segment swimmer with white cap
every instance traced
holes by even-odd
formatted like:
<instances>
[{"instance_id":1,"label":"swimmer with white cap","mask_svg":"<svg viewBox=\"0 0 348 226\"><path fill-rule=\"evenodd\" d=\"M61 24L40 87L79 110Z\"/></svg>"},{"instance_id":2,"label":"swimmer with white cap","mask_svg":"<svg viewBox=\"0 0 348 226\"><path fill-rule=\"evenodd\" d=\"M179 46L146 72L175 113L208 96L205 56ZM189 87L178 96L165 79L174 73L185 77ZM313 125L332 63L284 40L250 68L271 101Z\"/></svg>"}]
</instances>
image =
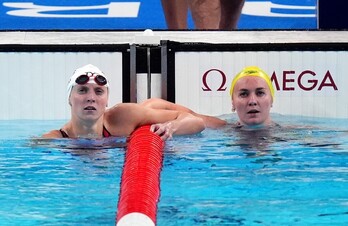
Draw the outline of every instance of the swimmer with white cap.
<instances>
[{"instance_id":1,"label":"swimmer with white cap","mask_svg":"<svg viewBox=\"0 0 348 226\"><path fill-rule=\"evenodd\" d=\"M107 105L109 96L109 83L107 78L103 72L94 65L89 64L75 70L68 83L67 89L69 106L71 106L71 118L60 130L53 130L43 135L43 138L100 138L112 136L128 136L138 127L144 125L151 125L150 130L161 136L164 141L174 135L199 133L206 128L202 119L186 112L164 110L149 108L133 103L121 103L107 109Z\"/></svg>"},{"instance_id":2,"label":"swimmer with white cap","mask_svg":"<svg viewBox=\"0 0 348 226\"><path fill-rule=\"evenodd\" d=\"M68 83L67 89L68 97L69 99L73 86L74 86L78 84L93 83L101 85L107 87L109 87L108 79L100 69L95 66L91 64L89 64L75 70ZM95 79L88 79L91 77Z\"/></svg>"}]
</instances>

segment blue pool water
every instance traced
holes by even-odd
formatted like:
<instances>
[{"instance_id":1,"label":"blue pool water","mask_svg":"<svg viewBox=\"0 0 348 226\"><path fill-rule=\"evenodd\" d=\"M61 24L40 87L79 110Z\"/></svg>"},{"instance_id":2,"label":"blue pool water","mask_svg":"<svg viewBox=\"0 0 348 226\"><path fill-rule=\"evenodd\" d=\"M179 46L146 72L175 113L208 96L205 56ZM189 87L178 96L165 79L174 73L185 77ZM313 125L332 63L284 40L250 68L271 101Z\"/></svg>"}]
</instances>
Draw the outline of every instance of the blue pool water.
<instances>
[{"instance_id":1,"label":"blue pool water","mask_svg":"<svg viewBox=\"0 0 348 226\"><path fill-rule=\"evenodd\" d=\"M163 168L161 176L161 197L158 206L157 226L192 225L348 225L348 119L336 120L274 115L274 120L282 126L270 130L254 131L240 131L229 127L219 130L206 130L200 135L176 137L166 143ZM95 141L81 140L67 140L43 141L31 138L44 132L62 125L64 121L0 121L0 225L114 225L125 150L121 147L125 144L125 138L114 138ZM223 116L235 120L234 115Z\"/></svg>"}]
</instances>

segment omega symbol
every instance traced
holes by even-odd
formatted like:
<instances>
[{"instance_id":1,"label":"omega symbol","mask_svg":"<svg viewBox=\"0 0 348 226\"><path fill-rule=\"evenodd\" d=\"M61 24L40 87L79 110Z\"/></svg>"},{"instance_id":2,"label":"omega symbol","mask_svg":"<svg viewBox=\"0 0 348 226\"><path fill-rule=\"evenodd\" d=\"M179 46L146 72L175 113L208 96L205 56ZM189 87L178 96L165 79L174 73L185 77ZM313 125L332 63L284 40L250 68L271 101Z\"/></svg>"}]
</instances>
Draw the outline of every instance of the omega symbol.
<instances>
[{"instance_id":1,"label":"omega symbol","mask_svg":"<svg viewBox=\"0 0 348 226\"><path fill-rule=\"evenodd\" d=\"M226 86L226 76L223 71L222 71L218 69L211 69L207 71L203 74L202 79L203 85L202 90L205 91L212 91L211 89L207 83L207 77L210 72L215 71L219 73L221 75L222 79L220 87L216 90L219 91L225 91L226 89L225 84Z\"/></svg>"}]
</instances>

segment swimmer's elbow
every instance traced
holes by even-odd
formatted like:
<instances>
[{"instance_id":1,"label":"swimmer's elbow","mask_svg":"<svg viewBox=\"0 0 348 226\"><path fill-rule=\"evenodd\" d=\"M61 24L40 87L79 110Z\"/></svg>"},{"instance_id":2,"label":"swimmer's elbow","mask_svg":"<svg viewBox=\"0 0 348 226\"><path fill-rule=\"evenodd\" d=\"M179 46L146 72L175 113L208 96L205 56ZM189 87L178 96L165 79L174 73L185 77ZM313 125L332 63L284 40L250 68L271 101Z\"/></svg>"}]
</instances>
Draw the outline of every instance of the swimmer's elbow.
<instances>
[{"instance_id":1,"label":"swimmer's elbow","mask_svg":"<svg viewBox=\"0 0 348 226\"><path fill-rule=\"evenodd\" d=\"M193 129L192 133L199 133L206 129L207 127L203 119L198 117L196 117L196 123L194 123Z\"/></svg>"}]
</instances>

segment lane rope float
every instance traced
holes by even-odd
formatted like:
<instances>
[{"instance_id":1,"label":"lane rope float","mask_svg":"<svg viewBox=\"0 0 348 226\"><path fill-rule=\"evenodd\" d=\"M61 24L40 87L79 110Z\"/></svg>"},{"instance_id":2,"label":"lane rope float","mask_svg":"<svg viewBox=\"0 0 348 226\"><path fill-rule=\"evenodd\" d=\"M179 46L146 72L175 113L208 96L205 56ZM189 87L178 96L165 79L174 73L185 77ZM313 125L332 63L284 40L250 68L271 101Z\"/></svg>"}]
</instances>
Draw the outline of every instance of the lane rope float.
<instances>
[{"instance_id":1,"label":"lane rope float","mask_svg":"<svg viewBox=\"0 0 348 226\"><path fill-rule=\"evenodd\" d=\"M157 205L160 194L160 175L162 167L164 142L159 136L150 131L150 126L142 126L133 132L128 141L121 181L120 191L116 221L116 226L152 226L156 225Z\"/></svg>"}]
</instances>

